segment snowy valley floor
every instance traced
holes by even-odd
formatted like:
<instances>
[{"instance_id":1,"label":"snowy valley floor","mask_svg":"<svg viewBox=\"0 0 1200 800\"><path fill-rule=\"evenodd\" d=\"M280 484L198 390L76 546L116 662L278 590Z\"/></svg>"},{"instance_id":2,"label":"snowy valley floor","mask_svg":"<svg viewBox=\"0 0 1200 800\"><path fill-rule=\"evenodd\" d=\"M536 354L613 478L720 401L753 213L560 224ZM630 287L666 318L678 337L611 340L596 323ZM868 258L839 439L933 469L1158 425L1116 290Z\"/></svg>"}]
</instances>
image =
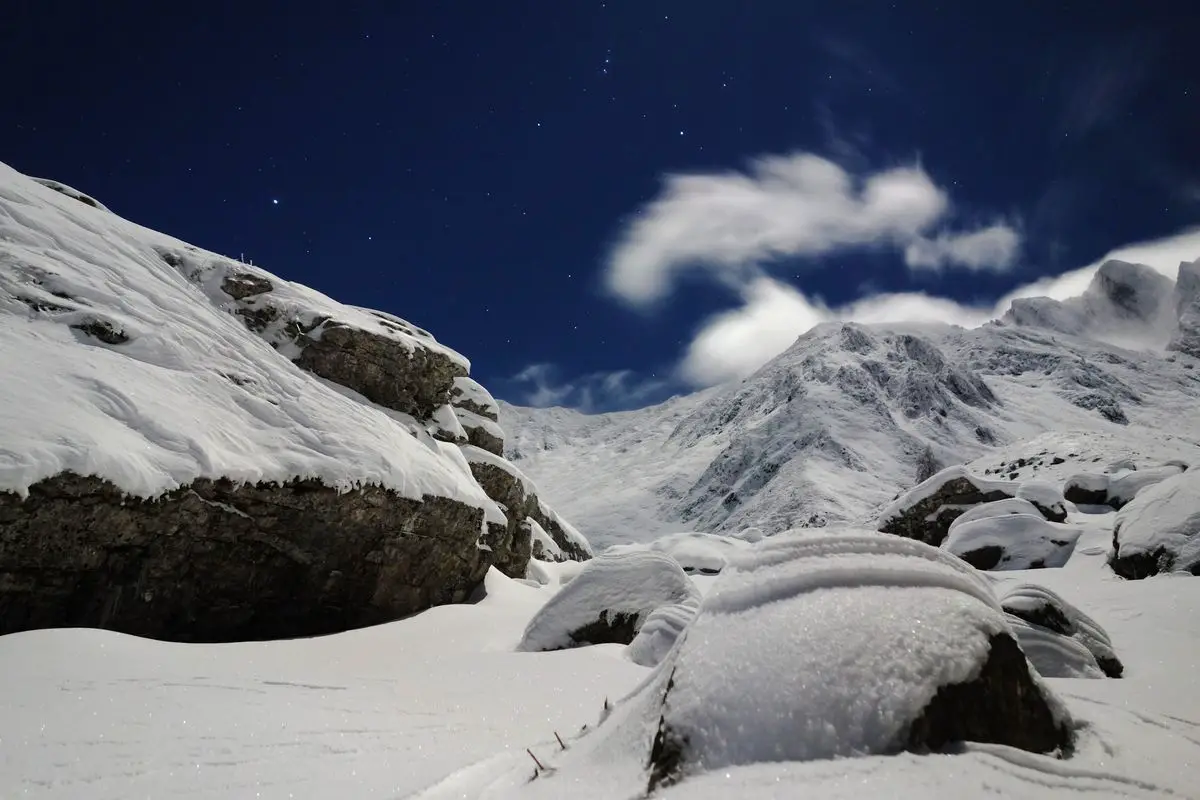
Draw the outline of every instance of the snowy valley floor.
<instances>
[{"instance_id":1,"label":"snowy valley floor","mask_svg":"<svg viewBox=\"0 0 1200 800\"><path fill-rule=\"evenodd\" d=\"M569 742L584 724L595 724L605 698L616 700L631 691L649 671L628 661L621 646L609 645L545 654L513 652L527 621L554 591L509 580L492 571L487 580L488 597L477 605L442 607L390 625L316 639L225 645L170 645L91 629L40 631L0 637L0 798L368 798L509 796L494 783L502 775L531 765L525 747L552 760L556 730ZM1124 582L1104 566L1112 515L1077 514L1072 521L1084 529L1075 553L1065 568L990 574L999 581L1037 582L1055 590L1106 627L1126 668L1124 679L1048 681L1084 727L1075 757L1061 762L1006 748L972 745L959 755L878 757L744 767L691 778L659 794L666 797L795 797L800 783L806 797L1200 797L1200 579L1188 576ZM553 582L572 574L579 565L548 566Z\"/></svg>"}]
</instances>

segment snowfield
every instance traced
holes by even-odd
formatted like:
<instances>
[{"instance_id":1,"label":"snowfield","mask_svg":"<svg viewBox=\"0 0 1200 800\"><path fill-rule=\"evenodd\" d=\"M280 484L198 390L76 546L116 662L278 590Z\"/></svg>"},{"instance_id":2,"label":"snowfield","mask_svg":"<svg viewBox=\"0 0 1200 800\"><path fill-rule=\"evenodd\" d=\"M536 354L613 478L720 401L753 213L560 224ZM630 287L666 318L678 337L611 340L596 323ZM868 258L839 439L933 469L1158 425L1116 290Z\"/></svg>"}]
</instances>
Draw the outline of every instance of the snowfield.
<instances>
[{"instance_id":1,"label":"snowfield","mask_svg":"<svg viewBox=\"0 0 1200 800\"><path fill-rule=\"evenodd\" d=\"M538 563L549 583L541 587L489 573L486 599L474 605L440 607L396 623L317 639L230 645L177 645L91 630L40 631L0 637L0 796L38 798L227 797L310 798L640 797L645 788L645 764L640 757L655 733L651 725L641 740L579 736L582 725L594 729L610 701L609 722L630 710L622 700L656 673L633 662L627 647L604 645L544 653L515 652L527 623L582 565ZM1195 770L1200 761L1200 580L1175 574L1128 582L1114 576L1105 563L1115 513L1073 513L1067 524L1080 532L1076 552L1063 568L984 574L999 598L1019 586L1045 586L1102 625L1126 668L1121 679L1044 678L1079 727L1075 755L1065 760L992 745L967 745L961 754L872 756L799 762L772 760L695 775L655 795L674 798L786 798L803 785L805 796L821 798L890 797L1166 798L1196 797ZM757 659L744 663L768 693L778 690L770 663ZM822 682L836 692L842 668L813 654ZM528 782L536 769L525 748L561 774ZM768 586L755 580L744 588L760 596ZM727 635L731 647L739 640L736 626ZM920 613L919 608L897 608L898 615ZM561 753L555 731L571 750Z\"/></svg>"}]
</instances>

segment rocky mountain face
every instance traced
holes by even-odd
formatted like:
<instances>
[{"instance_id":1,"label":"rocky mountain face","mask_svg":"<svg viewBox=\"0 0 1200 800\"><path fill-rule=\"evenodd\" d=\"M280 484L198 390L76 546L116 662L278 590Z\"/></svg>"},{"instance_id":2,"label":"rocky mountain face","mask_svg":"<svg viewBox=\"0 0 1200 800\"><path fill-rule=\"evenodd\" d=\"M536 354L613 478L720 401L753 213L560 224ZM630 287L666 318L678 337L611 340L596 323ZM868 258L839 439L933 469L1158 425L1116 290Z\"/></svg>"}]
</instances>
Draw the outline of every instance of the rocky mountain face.
<instances>
[{"instance_id":1,"label":"rocky mountain face","mask_svg":"<svg viewBox=\"0 0 1200 800\"><path fill-rule=\"evenodd\" d=\"M94 626L179 641L221 641L313 635L391 620L437 604L467 600L493 564L513 577L523 577L538 535L539 558L590 558L588 542L538 497L536 486L500 457L505 443L494 398L469 376L469 362L416 326L390 314L344 305L257 268L210 253L122 220L87 195L51 181L34 181L0 165L0 403L0 634L37 627Z\"/></svg>"},{"instance_id":2,"label":"rocky mountain face","mask_svg":"<svg viewBox=\"0 0 1200 800\"><path fill-rule=\"evenodd\" d=\"M1191 459L1200 447L1194 427L1178 425L1200 408L1200 382L1196 346L1200 317L1200 261L1182 266L1174 282L1143 266L1111 261L1103 265L1084 296L1063 302L1042 298L1016 301L1006 318L973 330L937 325L872 326L830 323L814 328L748 379L636 411L590 416L562 409L530 409L501 404L501 420L510 435L506 453L602 545L651 539L674 530L733 532L752 526L767 532L865 520L897 494L939 468L974 461L981 469L1029 474L1035 461L1046 476L1058 481L1092 466L1091 458L1113 460L1123 455L1154 460ZM1051 453L1044 445L1058 433L1073 443ZM1107 442L1103 454L1075 441Z\"/></svg>"}]
</instances>

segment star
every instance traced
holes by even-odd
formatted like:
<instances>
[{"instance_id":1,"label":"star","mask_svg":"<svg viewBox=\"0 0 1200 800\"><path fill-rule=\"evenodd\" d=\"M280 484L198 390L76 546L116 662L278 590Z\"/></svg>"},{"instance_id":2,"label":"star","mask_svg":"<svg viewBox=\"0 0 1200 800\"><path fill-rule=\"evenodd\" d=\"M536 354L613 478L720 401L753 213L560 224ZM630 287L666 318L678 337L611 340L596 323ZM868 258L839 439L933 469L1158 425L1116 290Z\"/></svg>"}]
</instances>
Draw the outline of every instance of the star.
<instances>
[{"instance_id":1,"label":"star","mask_svg":"<svg viewBox=\"0 0 1200 800\"><path fill-rule=\"evenodd\" d=\"M279 200L277 198L273 198L272 200L272 204L277 205L279 204Z\"/></svg>"}]
</instances>

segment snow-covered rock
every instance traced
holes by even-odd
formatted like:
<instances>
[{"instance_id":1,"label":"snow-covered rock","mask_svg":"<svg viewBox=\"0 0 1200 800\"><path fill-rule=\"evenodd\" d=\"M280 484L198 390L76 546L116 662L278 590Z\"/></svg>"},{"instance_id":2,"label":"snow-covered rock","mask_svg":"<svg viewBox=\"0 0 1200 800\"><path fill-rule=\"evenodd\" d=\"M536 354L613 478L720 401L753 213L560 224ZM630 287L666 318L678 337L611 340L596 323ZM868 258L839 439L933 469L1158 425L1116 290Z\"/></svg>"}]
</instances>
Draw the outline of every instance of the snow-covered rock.
<instances>
[{"instance_id":1,"label":"snow-covered rock","mask_svg":"<svg viewBox=\"0 0 1200 800\"><path fill-rule=\"evenodd\" d=\"M591 644L612 643L630 644L654 610L665 606L698 602L699 593L677 562L663 554L645 551L620 555L601 555L593 559L536 614L527 627L517 649L524 651L556 650Z\"/></svg>"},{"instance_id":2,"label":"snow-covered rock","mask_svg":"<svg viewBox=\"0 0 1200 800\"><path fill-rule=\"evenodd\" d=\"M1143 578L1163 572L1181 571L1200 576L1200 471L1190 470L1161 481L1142 491L1118 512L1114 527L1110 564L1120 576L1131 579Z\"/></svg>"},{"instance_id":3,"label":"snow-covered rock","mask_svg":"<svg viewBox=\"0 0 1200 800\"><path fill-rule=\"evenodd\" d=\"M1079 505L1106 505L1118 510L1131 501L1144 489L1187 470L1188 464L1182 461L1172 461L1160 466L1139 469L1131 459L1124 459L1111 464L1104 473L1076 473L1065 481L1063 494L1066 499Z\"/></svg>"},{"instance_id":4,"label":"snow-covered rock","mask_svg":"<svg viewBox=\"0 0 1200 800\"><path fill-rule=\"evenodd\" d=\"M1055 568L1064 566L1071 557L1079 534L1079 530L1049 522L1039 514L1015 513L973 520L953 528L941 546L981 570L1003 570Z\"/></svg>"},{"instance_id":5,"label":"snow-covered rock","mask_svg":"<svg viewBox=\"0 0 1200 800\"><path fill-rule=\"evenodd\" d=\"M1114 678L1120 678L1125 670L1107 633L1094 619L1053 591L1043 586L1030 584L1019 584L1009 588L1001 594L1000 603L1005 612L1022 620L1034 630L1030 632L1016 629L1019 641L1041 673L1047 677L1076 677L1071 675L1054 675L1052 665L1055 659L1059 659L1061 668L1087 671L1070 646L1050 638L1047 634L1068 638L1089 653L1102 674ZM1037 638L1037 644L1046 660L1041 662L1025 646L1026 641L1024 637Z\"/></svg>"},{"instance_id":6,"label":"snow-covered rock","mask_svg":"<svg viewBox=\"0 0 1200 800\"><path fill-rule=\"evenodd\" d=\"M1057 486L1047 481L1035 480L1029 480L1021 483L1017 489L1016 497L1031 503L1040 514L1051 522L1064 522L1067 518L1067 511L1063 491Z\"/></svg>"},{"instance_id":7,"label":"snow-covered rock","mask_svg":"<svg viewBox=\"0 0 1200 800\"><path fill-rule=\"evenodd\" d=\"M696 532L680 532L661 537L645 544L615 545L604 551L609 554L617 554L649 550L666 554L676 560L686 573L716 574L722 571L731 557L749 548L749 542L739 537L726 536Z\"/></svg>"},{"instance_id":8,"label":"snow-covered rock","mask_svg":"<svg viewBox=\"0 0 1200 800\"><path fill-rule=\"evenodd\" d=\"M1008 615L1008 622L1023 653L1040 675L1047 678L1102 679L1105 675L1092 653L1075 639L1040 626L1030 624L1018 616Z\"/></svg>"},{"instance_id":9,"label":"snow-covered rock","mask_svg":"<svg viewBox=\"0 0 1200 800\"><path fill-rule=\"evenodd\" d=\"M878 514L878 530L918 540L936 546L944 542L954 521L973 507L1016 498L1022 489L1020 483L983 478L960 464L943 470L897 497ZM1060 499L1036 485L1025 502L1043 517L1061 520L1066 518ZM991 514L991 509L976 513L986 516ZM1039 500L1048 502L1048 505L1039 504Z\"/></svg>"},{"instance_id":10,"label":"snow-covered rock","mask_svg":"<svg viewBox=\"0 0 1200 800\"><path fill-rule=\"evenodd\" d=\"M1040 516L1038 510L1033 504L1026 500L1013 497L972 506L952 521L948 529L948 534L952 534L958 527L977 520L986 519L1013 514Z\"/></svg>"},{"instance_id":11,"label":"snow-covered rock","mask_svg":"<svg viewBox=\"0 0 1200 800\"><path fill-rule=\"evenodd\" d=\"M126 221L64 185L29 179L0 164L0 595L0 632L50 625L93 625L162 638L218 640L312 635L382 622L438 604L469 599L492 564L529 557L505 550L506 516L477 482L454 442L464 435L448 402L456 379L466 378L470 363L424 330L388 313L349 306L256 267L211 253Z\"/></svg>"}]
</instances>

